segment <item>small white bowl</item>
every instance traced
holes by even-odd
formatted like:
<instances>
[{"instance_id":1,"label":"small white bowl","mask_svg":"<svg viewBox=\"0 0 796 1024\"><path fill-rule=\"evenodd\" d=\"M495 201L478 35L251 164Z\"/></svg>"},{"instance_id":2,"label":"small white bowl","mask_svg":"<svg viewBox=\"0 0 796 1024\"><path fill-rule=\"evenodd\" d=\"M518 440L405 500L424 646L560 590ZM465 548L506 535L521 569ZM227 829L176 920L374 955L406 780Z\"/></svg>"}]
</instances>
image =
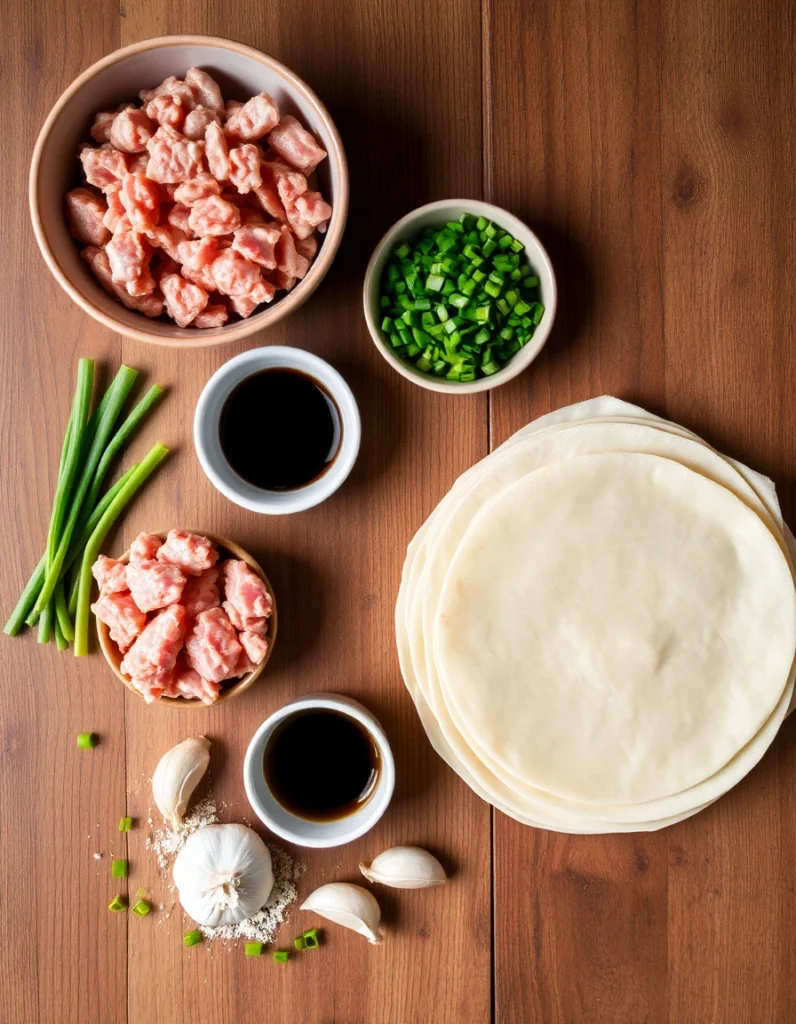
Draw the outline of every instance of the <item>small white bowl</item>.
<instances>
[{"instance_id":1,"label":"small white bowl","mask_svg":"<svg viewBox=\"0 0 796 1024\"><path fill-rule=\"evenodd\" d=\"M308 509L324 501L339 488L351 472L359 450L361 434L361 423L356 401L347 383L333 367L321 358L301 349L283 346L268 346L247 351L223 364L205 385L196 408L194 420L194 444L203 470L213 485L232 502L252 511L270 515L290 514ZM270 491L258 488L246 481L233 470L223 453L219 431L220 418L226 399L236 386L252 374L268 368L286 368L304 372L324 386L336 403L341 417L341 436L336 458L321 476L300 488L283 491ZM266 428L268 412L264 409L263 415Z\"/></svg>"},{"instance_id":2,"label":"small white bowl","mask_svg":"<svg viewBox=\"0 0 796 1024\"><path fill-rule=\"evenodd\" d=\"M484 202L464 199L436 201L415 209L395 223L383 237L374 250L365 275L363 294L365 318L374 343L384 358L405 378L427 389L448 394L469 394L489 390L507 382L527 368L540 352L552 330L557 304L557 292L554 272L548 254L537 237L528 226L506 210ZM530 341L515 354L505 367L491 376L464 383L449 381L421 371L397 357L383 337L380 328L382 317L379 302L379 291L382 272L393 248L400 241L411 238L428 226L442 226L445 222L458 219L464 213L481 216L495 223L523 243L530 265L540 279L540 296L546 310Z\"/></svg>"},{"instance_id":3,"label":"small white bowl","mask_svg":"<svg viewBox=\"0 0 796 1024\"><path fill-rule=\"evenodd\" d=\"M389 742L379 722L369 710L353 699L338 694L313 694L298 699L282 707L263 723L252 738L245 757L243 772L245 789L252 809L269 829L284 840L303 847L328 848L346 844L368 832L383 815L392 797L395 781L394 761ZM316 708L326 708L349 716L365 727L376 745L381 763L378 784L368 800L353 814L335 821L315 822L304 819L288 811L273 796L265 780L263 760L267 744L277 725L297 712Z\"/></svg>"}]
</instances>

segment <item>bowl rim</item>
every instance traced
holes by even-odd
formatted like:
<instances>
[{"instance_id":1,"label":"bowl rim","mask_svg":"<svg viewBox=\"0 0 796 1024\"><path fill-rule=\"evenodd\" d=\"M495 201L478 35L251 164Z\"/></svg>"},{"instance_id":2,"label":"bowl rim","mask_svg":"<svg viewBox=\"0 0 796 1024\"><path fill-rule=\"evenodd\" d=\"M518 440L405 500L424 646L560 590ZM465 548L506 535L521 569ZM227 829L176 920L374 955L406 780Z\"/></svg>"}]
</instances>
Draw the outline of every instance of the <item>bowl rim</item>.
<instances>
[{"instance_id":1,"label":"bowl rim","mask_svg":"<svg viewBox=\"0 0 796 1024\"><path fill-rule=\"evenodd\" d=\"M451 198L428 203L411 210L392 225L383 235L373 250L365 274L363 285L363 305L366 322L373 342L385 360L406 379L425 389L446 394L471 394L488 391L505 383L522 373L537 357L546 343L554 323L558 299L555 273L549 255L537 235L526 223L506 209L484 201L465 198ZM498 223L513 233L520 230L532 239L534 247L532 262L543 267L550 281L550 298L546 301L544 315L532 338L532 342L515 354L507 365L492 376L465 383L444 380L413 369L393 354L382 338L373 314L371 293L373 289L375 267L383 252L401 232L408 228L423 214L442 211L455 206L463 206Z\"/></svg>"},{"instance_id":2,"label":"bowl rim","mask_svg":"<svg viewBox=\"0 0 796 1024\"><path fill-rule=\"evenodd\" d=\"M187 530L212 541L219 550L219 562L223 551L227 551L236 558L245 561L263 580L272 602L272 611L269 620L268 637L269 643L264 660L250 672L223 690L212 704L208 705L199 700L192 700L182 697L160 697L154 704L175 709L201 710L211 708L238 695L251 686L260 676L271 658L277 637L278 620L276 599L272 585L262 568L252 555L233 541L208 531ZM94 614L100 648L110 668L131 692L143 700L143 696L126 676L120 670L122 655L117 645L110 637L108 626ZM157 536L164 542L169 531L152 531L152 535ZM128 564L130 555L130 547L117 560Z\"/></svg>"},{"instance_id":3,"label":"bowl rim","mask_svg":"<svg viewBox=\"0 0 796 1024\"><path fill-rule=\"evenodd\" d=\"M345 845L368 833L384 815L393 798L396 779L395 761L391 745L383 726L374 713L359 701L344 694L330 692L305 693L280 706L263 721L253 735L247 747L242 770L245 791L252 809L268 829L283 839L303 848L326 849ZM356 812L341 820L351 824L350 828L336 836L326 835L308 836L300 831L301 818L287 810L288 816L299 824L291 828L277 821L260 799L254 780L256 774L262 771L262 757L273 730L280 722L304 709L326 708L349 716L365 727L376 744L382 761L384 787L378 787ZM264 781L265 786L275 803L279 803ZM307 821L308 825L322 824Z\"/></svg>"},{"instance_id":4,"label":"bowl rim","mask_svg":"<svg viewBox=\"0 0 796 1024\"><path fill-rule=\"evenodd\" d=\"M48 114L36 138L28 176L28 205L36 241L47 266L60 286L85 312L114 332L129 338L169 348L204 348L238 341L273 325L299 308L313 293L326 275L337 253L346 226L349 202L349 170L342 140L329 111L311 87L288 67L269 55L255 48L224 37L194 34L154 37L117 49L94 63L76 77L60 95ZM57 119L70 99L97 73L133 55L146 50L188 45L210 46L239 53L266 66L281 76L317 110L333 144L327 158L335 160L339 169L339 196L335 196L332 217L322 245L305 278L273 306L247 319L206 331L198 331L175 338L164 337L141 328L128 326L108 315L75 287L59 263L50 245L39 211L38 190L41 160L45 144Z\"/></svg>"}]
</instances>

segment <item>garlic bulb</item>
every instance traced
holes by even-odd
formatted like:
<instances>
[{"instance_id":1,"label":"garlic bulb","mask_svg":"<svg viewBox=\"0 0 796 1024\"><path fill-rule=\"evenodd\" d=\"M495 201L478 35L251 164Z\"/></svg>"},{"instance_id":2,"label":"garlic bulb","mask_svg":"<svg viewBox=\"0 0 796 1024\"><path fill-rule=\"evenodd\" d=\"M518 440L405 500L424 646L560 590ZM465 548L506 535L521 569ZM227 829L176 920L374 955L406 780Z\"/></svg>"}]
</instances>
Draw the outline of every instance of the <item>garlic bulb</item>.
<instances>
[{"instance_id":1,"label":"garlic bulb","mask_svg":"<svg viewBox=\"0 0 796 1024\"><path fill-rule=\"evenodd\" d=\"M271 858L268 848L258 834L242 824L211 824L200 829L190 836L174 861L173 878L181 904L190 917L199 924L212 927L238 923L257 913L267 901L274 884Z\"/></svg>"},{"instance_id":2,"label":"garlic bulb","mask_svg":"<svg viewBox=\"0 0 796 1024\"><path fill-rule=\"evenodd\" d=\"M311 910L330 921L351 929L367 938L373 944L383 941L379 928L381 913L379 905L372 893L357 885L348 883L328 883L315 890L301 906L301 910Z\"/></svg>"},{"instance_id":3,"label":"garlic bulb","mask_svg":"<svg viewBox=\"0 0 796 1024\"><path fill-rule=\"evenodd\" d=\"M154 801L164 818L176 828L180 825L192 794L208 767L210 743L204 736L183 741L170 750L160 759L153 775L152 784Z\"/></svg>"},{"instance_id":4,"label":"garlic bulb","mask_svg":"<svg viewBox=\"0 0 796 1024\"><path fill-rule=\"evenodd\" d=\"M360 871L370 881L401 889L416 889L439 885L447 882L447 877L441 863L431 854L422 848L409 846L398 846L383 852L374 859L370 866L360 863Z\"/></svg>"}]
</instances>

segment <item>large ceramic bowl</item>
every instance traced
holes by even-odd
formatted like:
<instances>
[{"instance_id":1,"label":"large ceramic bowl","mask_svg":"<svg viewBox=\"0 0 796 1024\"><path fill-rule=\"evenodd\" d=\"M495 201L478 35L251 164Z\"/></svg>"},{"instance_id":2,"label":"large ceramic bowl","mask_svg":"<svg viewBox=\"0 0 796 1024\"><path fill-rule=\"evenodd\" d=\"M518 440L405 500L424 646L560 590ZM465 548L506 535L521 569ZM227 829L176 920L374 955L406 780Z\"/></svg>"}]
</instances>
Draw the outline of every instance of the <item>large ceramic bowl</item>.
<instances>
[{"instance_id":1,"label":"large ceramic bowl","mask_svg":"<svg viewBox=\"0 0 796 1024\"><path fill-rule=\"evenodd\" d=\"M70 297L99 322L128 337L175 347L200 347L240 340L285 318L307 300L327 273L339 246L347 217L349 185L347 163L340 136L326 108L309 86L284 65L255 49L223 38L185 35L150 39L116 51L87 69L64 92L47 117L35 146L29 177L29 203L36 239L49 269ZM261 313L214 329L181 328L168 319L154 320L127 309L103 290L83 261L67 227L64 215L64 196L77 182L79 143L87 138L94 114L136 98L139 90L157 85L169 75L182 76L190 66L200 66L218 80L225 98L246 99L264 90L273 96L282 112L293 114L314 134L329 155L317 169L318 187L334 209L328 230L306 277L290 292L279 297Z\"/></svg>"},{"instance_id":2,"label":"large ceramic bowl","mask_svg":"<svg viewBox=\"0 0 796 1024\"><path fill-rule=\"evenodd\" d=\"M556 312L557 294L555 275L548 255L541 242L531 229L514 215L499 207L484 202L464 199L436 201L411 211L392 226L378 244L371 257L364 281L363 298L365 318L373 341L382 356L402 376L426 389L448 394L469 394L489 390L510 381L528 367L541 351L551 331ZM510 233L525 246L525 253L533 270L539 278L540 297L545 308L542 318L530 340L495 374L468 382L451 381L420 370L397 357L380 330L381 316L379 296L382 273L393 249L400 242L414 237L426 227L441 227L448 221L457 220L464 212L487 219Z\"/></svg>"},{"instance_id":3,"label":"large ceramic bowl","mask_svg":"<svg viewBox=\"0 0 796 1024\"><path fill-rule=\"evenodd\" d=\"M268 620L268 647L265 658L255 669L224 687L212 705L207 705L197 699L160 697L156 703L168 707L182 709L204 709L232 699L250 687L261 675L272 655L277 633L277 606L272 586L261 567L251 555L234 542L204 530L189 530L212 541L219 550L219 562L229 557L245 561L261 578L271 599L272 613ZM139 691L122 671L120 666L124 656L115 642L110 638L108 626L95 617L99 643L106 660L114 673L137 697L144 699ZM130 553L129 548L118 560L126 564L129 560ZM165 542L167 532L153 534Z\"/></svg>"}]
</instances>

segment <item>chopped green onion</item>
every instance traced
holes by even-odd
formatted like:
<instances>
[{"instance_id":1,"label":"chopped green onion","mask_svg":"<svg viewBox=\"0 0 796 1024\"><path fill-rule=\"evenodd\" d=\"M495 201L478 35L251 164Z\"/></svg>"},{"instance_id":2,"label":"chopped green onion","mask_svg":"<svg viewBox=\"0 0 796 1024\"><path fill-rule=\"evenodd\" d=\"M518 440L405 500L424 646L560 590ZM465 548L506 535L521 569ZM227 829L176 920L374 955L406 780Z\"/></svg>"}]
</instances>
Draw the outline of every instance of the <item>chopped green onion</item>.
<instances>
[{"instance_id":1,"label":"chopped green onion","mask_svg":"<svg viewBox=\"0 0 796 1024\"><path fill-rule=\"evenodd\" d=\"M139 899L132 908L133 913L142 918L146 916L151 912L152 908L150 903L143 899Z\"/></svg>"},{"instance_id":2,"label":"chopped green onion","mask_svg":"<svg viewBox=\"0 0 796 1024\"><path fill-rule=\"evenodd\" d=\"M318 948L319 944L318 931L317 929L311 929L302 934L305 945L304 946L305 949Z\"/></svg>"},{"instance_id":3,"label":"chopped green onion","mask_svg":"<svg viewBox=\"0 0 796 1024\"><path fill-rule=\"evenodd\" d=\"M113 858L111 866L111 876L114 878L125 878L128 874L128 860L121 858Z\"/></svg>"},{"instance_id":4,"label":"chopped green onion","mask_svg":"<svg viewBox=\"0 0 796 1024\"><path fill-rule=\"evenodd\" d=\"M287 950L278 950L273 953L273 958L276 962L281 963L287 962L290 957L290 952Z\"/></svg>"},{"instance_id":5,"label":"chopped green onion","mask_svg":"<svg viewBox=\"0 0 796 1024\"><path fill-rule=\"evenodd\" d=\"M118 830L121 832L130 832L132 828L132 817L121 817L120 820Z\"/></svg>"},{"instance_id":6,"label":"chopped green onion","mask_svg":"<svg viewBox=\"0 0 796 1024\"><path fill-rule=\"evenodd\" d=\"M264 947L264 943L254 941L245 943L245 956L259 956L262 954Z\"/></svg>"},{"instance_id":7,"label":"chopped green onion","mask_svg":"<svg viewBox=\"0 0 796 1024\"><path fill-rule=\"evenodd\" d=\"M87 733L80 733L77 737L77 747L80 749L88 749L96 747L99 743L99 739L96 733L91 732Z\"/></svg>"},{"instance_id":8,"label":"chopped green onion","mask_svg":"<svg viewBox=\"0 0 796 1024\"><path fill-rule=\"evenodd\" d=\"M127 910L127 898L123 895L116 895L108 905L108 909L113 912L121 912Z\"/></svg>"},{"instance_id":9,"label":"chopped green onion","mask_svg":"<svg viewBox=\"0 0 796 1024\"><path fill-rule=\"evenodd\" d=\"M293 944L296 950L300 951L306 949L306 942L304 936L300 935L293 940Z\"/></svg>"},{"instance_id":10,"label":"chopped green onion","mask_svg":"<svg viewBox=\"0 0 796 1024\"><path fill-rule=\"evenodd\" d=\"M186 947L194 946L202 941L202 933L198 930L193 930L184 933L183 942Z\"/></svg>"}]
</instances>

